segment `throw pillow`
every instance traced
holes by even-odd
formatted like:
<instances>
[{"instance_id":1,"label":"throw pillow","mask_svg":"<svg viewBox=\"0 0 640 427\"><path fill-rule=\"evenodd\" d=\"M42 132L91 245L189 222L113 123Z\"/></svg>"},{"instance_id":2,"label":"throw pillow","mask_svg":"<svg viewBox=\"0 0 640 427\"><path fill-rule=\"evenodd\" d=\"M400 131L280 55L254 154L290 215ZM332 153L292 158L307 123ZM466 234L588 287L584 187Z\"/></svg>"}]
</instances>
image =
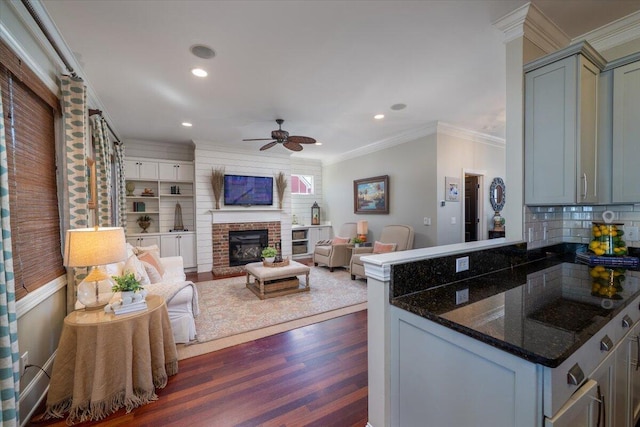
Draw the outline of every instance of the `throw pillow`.
<instances>
[{"instance_id":1,"label":"throw pillow","mask_svg":"<svg viewBox=\"0 0 640 427\"><path fill-rule=\"evenodd\" d=\"M154 254L159 258L160 256L160 250L158 246L156 245L152 245L148 246L138 246L134 248L134 253L137 255L144 254L142 253L150 252Z\"/></svg>"},{"instance_id":2,"label":"throw pillow","mask_svg":"<svg viewBox=\"0 0 640 427\"><path fill-rule=\"evenodd\" d=\"M162 279L162 277L158 271L152 264L145 261L141 261L149 278L151 284L161 283Z\"/></svg>"},{"instance_id":3,"label":"throw pillow","mask_svg":"<svg viewBox=\"0 0 640 427\"><path fill-rule=\"evenodd\" d=\"M141 261L133 254L126 262L123 270L123 274L132 273L134 274L135 278L139 281L142 286L147 285L151 283L148 275Z\"/></svg>"},{"instance_id":4,"label":"throw pillow","mask_svg":"<svg viewBox=\"0 0 640 427\"><path fill-rule=\"evenodd\" d=\"M350 239L351 238L346 238L337 236L332 239L332 245L340 244L344 244L349 243Z\"/></svg>"},{"instance_id":5,"label":"throw pillow","mask_svg":"<svg viewBox=\"0 0 640 427\"><path fill-rule=\"evenodd\" d=\"M144 262L151 264L160 275L162 277L165 271L159 258L155 254L154 252L144 252L138 255L138 259ZM156 283L155 281L151 283Z\"/></svg>"},{"instance_id":6,"label":"throw pillow","mask_svg":"<svg viewBox=\"0 0 640 427\"><path fill-rule=\"evenodd\" d=\"M396 243L391 243L387 244L377 241L374 242L373 253L377 254L391 252L395 251L396 247Z\"/></svg>"}]
</instances>

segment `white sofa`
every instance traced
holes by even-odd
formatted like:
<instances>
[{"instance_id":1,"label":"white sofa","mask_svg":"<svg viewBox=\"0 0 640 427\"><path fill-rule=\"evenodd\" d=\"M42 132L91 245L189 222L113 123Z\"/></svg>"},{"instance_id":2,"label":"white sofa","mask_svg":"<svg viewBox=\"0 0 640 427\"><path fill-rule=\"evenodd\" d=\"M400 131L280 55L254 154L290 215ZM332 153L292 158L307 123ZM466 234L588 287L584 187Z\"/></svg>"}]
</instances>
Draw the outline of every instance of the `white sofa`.
<instances>
[{"instance_id":1,"label":"white sofa","mask_svg":"<svg viewBox=\"0 0 640 427\"><path fill-rule=\"evenodd\" d=\"M187 343L196 339L195 317L199 314L198 295L196 286L193 282L187 281L183 266L183 259L179 256L158 258L164 270L161 282L143 285L144 289L150 294L162 296L166 302L175 342L180 343ZM107 273L112 276L122 276L126 262L107 265ZM128 256L132 256L137 250L127 243ZM116 293L114 299L120 298Z\"/></svg>"}]
</instances>

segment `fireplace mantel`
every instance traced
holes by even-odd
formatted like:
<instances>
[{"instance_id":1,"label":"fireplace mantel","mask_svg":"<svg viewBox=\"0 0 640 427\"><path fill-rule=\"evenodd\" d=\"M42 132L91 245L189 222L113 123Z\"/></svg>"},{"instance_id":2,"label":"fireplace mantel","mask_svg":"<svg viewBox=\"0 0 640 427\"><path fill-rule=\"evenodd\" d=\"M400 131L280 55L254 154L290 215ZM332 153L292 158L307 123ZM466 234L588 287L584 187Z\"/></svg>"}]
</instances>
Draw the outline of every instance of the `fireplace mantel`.
<instances>
[{"instance_id":1,"label":"fireplace mantel","mask_svg":"<svg viewBox=\"0 0 640 427\"><path fill-rule=\"evenodd\" d=\"M211 215L213 224L224 223L241 223L273 221L281 222L281 217L284 213L283 209L263 208L252 208L248 207L241 209L224 209L208 210Z\"/></svg>"}]
</instances>

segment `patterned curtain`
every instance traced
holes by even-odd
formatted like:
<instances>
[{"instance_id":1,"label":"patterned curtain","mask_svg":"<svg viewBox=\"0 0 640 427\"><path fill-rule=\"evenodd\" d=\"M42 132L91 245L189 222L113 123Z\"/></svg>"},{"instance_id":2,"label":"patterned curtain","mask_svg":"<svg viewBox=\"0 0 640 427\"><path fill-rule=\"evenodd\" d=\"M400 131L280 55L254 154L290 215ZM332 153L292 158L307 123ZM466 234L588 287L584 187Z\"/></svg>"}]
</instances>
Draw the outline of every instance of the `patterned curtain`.
<instances>
[{"instance_id":1,"label":"patterned curtain","mask_svg":"<svg viewBox=\"0 0 640 427\"><path fill-rule=\"evenodd\" d=\"M97 210L97 225L103 227L109 227L113 225L111 221L111 200L110 196L111 190L111 146L108 127L104 118L98 115L93 115L90 120L92 131L96 168L97 202L96 208Z\"/></svg>"},{"instance_id":2,"label":"patterned curtain","mask_svg":"<svg viewBox=\"0 0 640 427\"><path fill-rule=\"evenodd\" d=\"M7 154L2 103L2 97L0 93L0 220L2 224L2 237L0 241L1 249L0 266L0 402L1 406L0 417L0 426L17 426L19 419L18 415L19 389L20 380L19 371L19 356L16 309L15 304L15 286L13 268L9 200L9 188Z\"/></svg>"},{"instance_id":3,"label":"patterned curtain","mask_svg":"<svg viewBox=\"0 0 640 427\"><path fill-rule=\"evenodd\" d=\"M64 140L66 158L63 164L63 186L67 191L67 198L62 200L63 205L62 214L66 216L63 225L65 234L67 229L84 228L88 226L89 211L88 206L88 192L86 174L86 149L85 138L87 134L86 115L87 108L86 103L86 89L82 80L63 75L61 79L62 108L63 112ZM67 311L72 312L76 299L76 287L85 274L68 274Z\"/></svg>"},{"instance_id":4,"label":"patterned curtain","mask_svg":"<svg viewBox=\"0 0 640 427\"><path fill-rule=\"evenodd\" d=\"M122 227L126 230L127 223L126 188L125 160L124 145L120 143L114 146L114 155L117 171L117 181L116 186L117 204L116 208L118 213L116 225Z\"/></svg>"}]
</instances>

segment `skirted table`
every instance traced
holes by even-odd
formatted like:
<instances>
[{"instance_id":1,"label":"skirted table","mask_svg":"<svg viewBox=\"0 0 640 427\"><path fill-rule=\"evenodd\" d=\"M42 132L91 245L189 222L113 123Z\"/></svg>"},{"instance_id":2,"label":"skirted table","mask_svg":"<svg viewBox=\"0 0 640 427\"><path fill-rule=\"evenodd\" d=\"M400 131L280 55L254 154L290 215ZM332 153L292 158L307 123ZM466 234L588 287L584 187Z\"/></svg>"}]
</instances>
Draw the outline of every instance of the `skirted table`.
<instances>
[{"instance_id":1,"label":"skirted table","mask_svg":"<svg viewBox=\"0 0 640 427\"><path fill-rule=\"evenodd\" d=\"M65 318L51 378L44 418L61 418L68 412L67 423L101 419L124 407L128 411L158 399L154 389L166 387L168 376L178 374L177 352L164 299L150 294L146 299L148 309L141 311L117 316L100 310L92 311L75 311Z\"/></svg>"}]
</instances>

